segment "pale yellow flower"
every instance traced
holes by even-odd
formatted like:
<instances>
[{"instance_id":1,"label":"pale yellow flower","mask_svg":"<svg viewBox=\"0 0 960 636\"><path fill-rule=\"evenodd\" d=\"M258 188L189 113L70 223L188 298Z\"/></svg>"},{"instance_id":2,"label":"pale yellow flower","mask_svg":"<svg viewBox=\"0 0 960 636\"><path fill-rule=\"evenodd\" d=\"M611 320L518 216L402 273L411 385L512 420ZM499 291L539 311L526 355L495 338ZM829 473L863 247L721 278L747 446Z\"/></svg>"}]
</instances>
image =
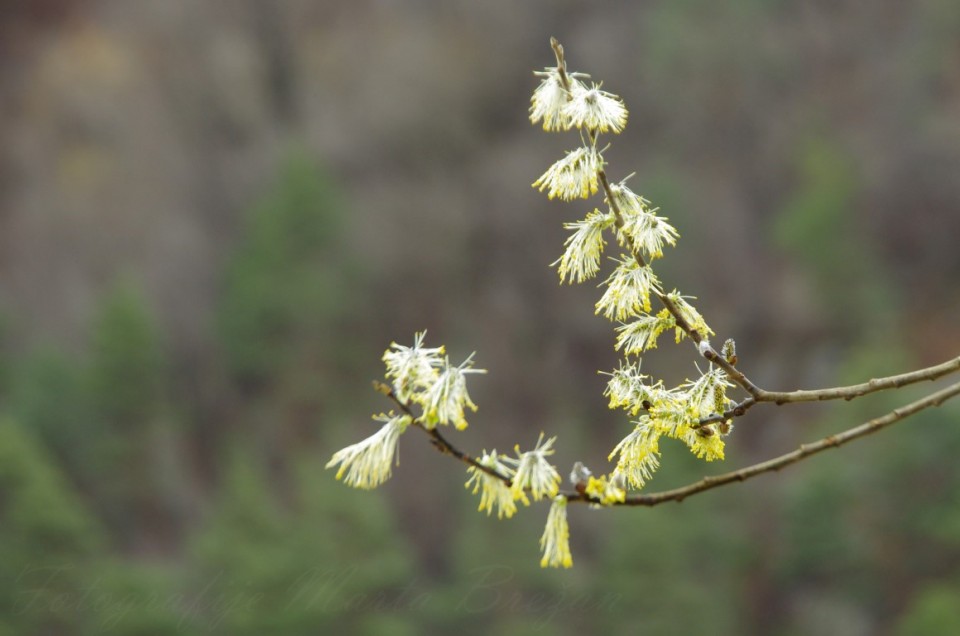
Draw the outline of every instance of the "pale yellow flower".
<instances>
[{"instance_id":1,"label":"pale yellow flower","mask_svg":"<svg viewBox=\"0 0 960 636\"><path fill-rule=\"evenodd\" d=\"M629 177L616 184L611 184L610 190L613 196L613 201L623 216L628 216L650 211L649 204L651 203L633 191L624 184ZM608 199L608 204L612 203Z\"/></svg>"},{"instance_id":2,"label":"pale yellow flower","mask_svg":"<svg viewBox=\"0 0 960 636\"><path fill-rule=\"evenodd\" d=\"M715 432L712 428L706 428L702 432L698 429L689 428L683 439L690 449L697 457L708 461L721 460L725 459L724 451L725 444L721 436Z\"/></svg>"},{"instance_id":3,"label":"pale yellow flower","mask_svg":"<svg viewBox=\"0 0 960 636\"><path fill-rule=\"evenodd\" d=\"M477 407L470 398L466 386L466 373L487 373L482 369L471 369L473 353L459 366L452 366L446 357L442 362L442 369L433 383L423 392L412 398L424 408L422 420L426 428L432 428L439 424L446 425L451 422L459 431L467 427L464 410L466 408L476 411Z\"/></svg>"},{"instance_id":4,"label":"pale yellow flower","mask_svg":"<svg viewBox=\"0 0 960 636\"><path fill-rule=\"evenodd\" d=\"M602 313L605 317L622 321L633 316L639 316L651 310L650 295L659 289L659 282L649 265L640 266L634 258L624 255L621 260L613 259L619 264L603 284L608 287L596 305L596 313Z\"/></svg>"},{"instance_id":5,"label":"pale yellow flower","mask_svg":"<svg viewBox=\"0 0 960 636\"><path fill-rule=\"evenodd\" d=\"M600 259L605 243L603 236L603 230L613 226L614 218L612 214L603 214L597 209L587 215L583 220L564 224L565 229L575 230L565 242L565 251L562 257L551 265L558 266L558 273L562 283L566 277L571 282L579 283L593 277L600 271Z\"/></svg>"},{"instance_id":6,"label":"pale yellow flower","mask_svg":"<svg viewBox=\"0 0 960 636\"><path fill-rule=\"evenodd\" d=\"M726 397L726 390L735 386L728 380L725 372L721 369L712 365L710 369L695 381L688 381L681 389L685 391L688 400L692 406L698 418L707 417L715 413L722 413L732 401Z\"/></svg>"},{"instance_id":7,"label":"pale yellow flower","mask_svg":"<svg viewBox=\"0 0 960 636\"><path fill-rule=\"evenodd\" d=\"M645 382L650 376L640 372L640 363L627 362L621 361L620 366L611 373L603 373L611 377L603 394L609 398L609 409L625 408L635 415L643 408L643 402L653 402L659 390L659 383L655 385L649 385Z\"/></svg>"},{"instance_id":8,"label":"pale yellow flower","mask_svg":"<svg viewBox=\"0 0 960 636\"><path fill-rule=\"evenodd\" d=\"M504 460L516 466L516 472L512 481L512 490L514 499L523 501L523 503L529 505L526 494L527 489L536 501L546 496L552 497L556 495L559 489L560 476L555 467L548 462L546 457L554 453L552 446L555 441L556 437L543 441L544 434L541 432L534 450L521 452L518 445L515 450L519 458L503 457Z\"/></svg>"},{"instance_id":9,"label":"pale yellow flower","mask_svg":"<svg viewBox=\"0 0 960 636\"><path fill-rule=\"evenodd\" d=\"M396 396L400 401L405 402L415 393L432 386L439 376L437 368L443 364L444 347L429 348L422 346L426 331L416 333L413 347L402 346L394 342L384 354L382 358L386 365L386 379L393 379L393 385Z\"/></svg>"},{"instance_id":10,"label":"pale yellow flower","mask_svg":"<svg viewBox=\"0 0 960 636\"><path fill-rule=\"evenodd\" d=\"M498 518L509 518L513 516L517 509L513 494L508 486L501 480L481 470L474 466L470 466L467 470L470 476L464 486L469 489L473 485L472 493L481 492L481 499L478 511L486 510L488 517L496 505ZM482 465L493 469L508 478L512 477L514 471L502 462L495 450L488 454L484 451L483 456L477 461Z\"/></svg>"},{"instance_id":11,"label":"pale yellow flower","mask_svg":"<svg viewBox=\"0 0 960 636\"><path fill-rule=\"evenodd\" d=\"M662 257L663 245L675 245L679 235L675 228L663 217L657 216L656 209L651 209L647 200L633 192L624 184L625 180L611 186L612 198L623 219L623 225L618 230L617 236L620 244L633 250L642 250L650 260ZM608 204L614 207L608 198Z\"/></svg>"},{"instance_id":12,"label":"pale yellow flower","mask_svg":"<svg viewBox=\"0 0 960 636\"><path fill-rule=\"evenodd\" d=\"M675 321L672 315L665 310L655 315L645 314L640 315L632 322L617 327L616 351L622 349L625 354L640 354L657 346L657 340L661 333L675 327Z\"/></svg>"},{"instance_id":13,"label":"pale yellow flower","mask_svg":"<svg viewBox=\"0 0 960 636\"><path fill-rule=\"evenodd\" d=\"M609 477L603 476L597 478L590 476L585 490L586 494L597 500L603 505L611 505L615 503L624 503L626 496L625 484L626 480L625 474L621 472L616 472Z\"/></svg>"},{"instance_id":14,"label":"pale yellow flower","mask_svg":"<svg viewBox=\"0 0 960 636\"><path fill-rule=\"evenodd\" d=\"M534 124L542 120L544 131L555 131L566 130L571 127L570 118L566 111L566 107L571 98L571 94L564 86L558 70L554 67L535 74L541 77L541 82L531 97L530 120ZM583 89L583 85L577 78L577 74L566 73L572 90L577 91Z\"/></svg>"},{"instance_id":15,"label":"pale yellow flower","mask_svg":"<svg viewBox=\"0 0 960 636\"><path fill-rule=\"evenodd\" d=\"M621 99L617 96L602 90L595 83L590 89L581 85L571 90L572 97L566 104L563 110L571 126L604 133L610 131L617 133L621 132L627 123L627 111Z\"/></svg>"},{"instance_id":16,"label":"pale yellow flower","mask_svg":"<svg viewBox=\"0 0 960 636\"><path fill-rule=\"evenodd\" d=\"M385 422L384 426L373 435L334 454L331 460L326 464L326 468L340 465L335 477L339 480L346 475L344 482L350 486L363 489L372 489L385 482L391 475L392 464L395 458L399 463L397 444L399 437L411 423L412 419L409 415L395 415L392 411L388 414L381 414L374 417L375 420Z\"/></svg>"},{"instance_id":17,"label":"pale yellow flower","mask_svg":"<svg viewBox=\"0 0 960 636\"><path fill-rule=\"evenodd\" d=\"M553 500L548 516L544 532L540 541L540 545L543 555L540 563L541 567L559 567L570 568L573 564L572 557L569 546L569 527L566 514L567 500L562 496L557 496Z\"/></svg>"},{"instance_id":18,"label":"pale yellow flower","mask_svg":"<svg viewBox=\"0 0 960 636\"><path fill-rule=\"evenodd\" d=\"M695 297L682 296L676 289L666 295L676 306L680 314L691 328L697 331L705 338L714 334L713 330L709 327L700 313L686 299L695 300ZM686 334L677 326L676 333L676 341L680 342Z\"/></svg>"},{"instance_id":19,"label":"pale yellow flower","mask_svg":"<svg viewBox=\"0 0 960 636\"><path fill-rule=\"evenodd\" d=\"M633 431L616 446L610 454L609 459L619 454L616 471L622 474L628 483L635 489L641 489L651 477L659 466L659 433L648 415L643 415L638 421Z\"/></svg>"},{"instance_id":20,"label":"pale yellow flower","mask_svg":"<svg viewBox=\"0 0 960 636\"><path fill-rule=\"evenodd\" d=\"M601 155L593 146L579 148L566 154L564 158L557 161L536 181L532 185L541 192L546 190L550 199L557 197L564 200L571 200L579 198L587 198L598 191L598 171L602 168L603 162Z\"/></svg>"},{"instance_id":21,"label":"pale yellow flower","mask_svg":"<svg viewBox=\"0 0 960 636\"><path fill-rule=\"evenodd\" d=\"M679 234L664 218L658 216L653 212L642 212L623 216L624 222L618 233L618 239L621 245L628 245L634 250L642 250L650 260L662 257L664 245L675 245Z\"/></svg>"}]
</instances>

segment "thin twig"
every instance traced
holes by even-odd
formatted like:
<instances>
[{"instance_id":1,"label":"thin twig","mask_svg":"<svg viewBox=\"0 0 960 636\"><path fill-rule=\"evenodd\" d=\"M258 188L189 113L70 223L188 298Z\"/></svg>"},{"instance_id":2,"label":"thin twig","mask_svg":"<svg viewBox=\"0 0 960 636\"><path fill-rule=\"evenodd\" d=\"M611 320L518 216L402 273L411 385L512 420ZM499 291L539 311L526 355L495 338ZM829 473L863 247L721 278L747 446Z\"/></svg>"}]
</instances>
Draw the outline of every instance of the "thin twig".
<instances>
[{"instance_id":1,"label":"thin twig","mask_svg":"<svg viewBox=\"0 0 960 636\"><path fill-rule=\"evenodd\" d=\"M659 299L674 317L677 325L697 344L701 355L722 368L730 378L746 390L751 395L724 412L701 419L694 427L742 416L749 408L761 402L786 403L840 399L850 400L870 393L936 379L960 370L960 357L927 368L844 387L786 392L773 392L760 389L732 364L706 343L700 333L689 325L673 301L659 290L654 290ZM960 393L960 383L956 383L894 411L836 435L832 435L776 458L721 475L707 477L686 486L657 493L631 495L617 505L634 506L652 506L669 501L679 502L690 496L731 483L742 481L763 473L775 471L830 448L834 448L877 431L931 406L937 406ZM483 464L454 446L434 427L427 426L412 410L407 402L400 400L389 386L375 381L374 387L393 401L403 412L411 417L415 426L426 433L439 451L502 481L510 487L510 478ZM600 168L598 177L615 217L617 228L622 227L623 219L605 172ZM566 73L562 46L552 37L551 42L558 64L558 72L565 87L569 90L569 80ZM568 501L600 503L595 499L581 492L561 491ZM645 260L637 250L633 254L640 267L646 266ZM591 142L596 143L596 132L589 131Z\"/></svg>"},{"instance_id":2,"label":"thin twig","mask_svg":"<svg viewBox=\"0 0 960 636\"><path fill-rule=\"evenodd\" d=\"M700 419L693 427L697 428L713 422L725 421L744 415L749 408L759 403L774 403L778 405L790 403L843 399L849 401L859 397L884 390L893 389L924 381L933 381L960 370L960 356L940 364L901 374L880 378L875 378L860 384L814 390L802 390L787 392L779 392L760 390L757 395L746 398L721 414L717 413Z\"/></svg>"},{"instance_id":3,"label":"thin twig","mask_svg":"<svg viewBox=\"0 0 960 636\"><path fill-rule=\"evenodd\" d=\"M509 487L512 483L511 479L492 468L484 465L466 453L460 450L451 443L437 430L435 426L431 427L426 425L421 418L415 415L408 402L401 400L390 386L380 382L373 383L375 389L393 401L404 413L412 418L413 425L424 432L431 438L431 442L441 453L449 455L460 461L504 482Z\"/></svg>"},{"instance_id":4,"label":"thin twig","mask_svg":"<svg viewBox=\"0 0 960 636\"><path fill-rule=\"evenodd\" d=\"M946 362L930 367L888 377L872 379L864 383L854 385L815 390L802 390L787 392L781 392L761 391L760 395L755 397L757 402L773 402L779 405L787 403L842 399L849 400L878 391L901 387L923 381L931 381L960 370L960 355Z\"/></svg>"},{"instance_id":5,"label":"thin twig","mask_svg":"<svg viewBox=\"0 0 960 636\"><path fill-rule=\"evenodd\" d=\"M937 406L960 393L960 381L880 417L874 419L838 434L829 436L810 444L805 444L793 452L725 474L707 477L686 486L656 493L631 495L618 505L635 506L653 506L670 501L680 502L693 495L735 482L739 482L767 472L773 472L830 448L835 448L854 440L878 431L929 407ZM578 492L565 491L561 493L571 502L596 503L592 499Z\"/></svg>"}]
</instances>

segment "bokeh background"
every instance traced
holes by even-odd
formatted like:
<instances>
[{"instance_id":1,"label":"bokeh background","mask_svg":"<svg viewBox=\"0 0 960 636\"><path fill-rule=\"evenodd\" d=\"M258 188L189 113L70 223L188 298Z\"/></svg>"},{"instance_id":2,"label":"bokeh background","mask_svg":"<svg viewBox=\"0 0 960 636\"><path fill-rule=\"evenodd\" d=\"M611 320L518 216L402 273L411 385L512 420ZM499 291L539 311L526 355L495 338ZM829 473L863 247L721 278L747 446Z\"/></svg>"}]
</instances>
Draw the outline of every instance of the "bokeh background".
<instances>
[{"instance_id":1,"label":"bokeh background","mask_svg":"<svg viewBox=\"0 0 960 636\"><path fill-rule=\"evenodd\" d=\"M549 202L529 186L577 138L544 132L526 121L534 70L553 64L548 37L563 41L572 69L589 72L629 105L630 123L606 154L614 180L636 171L630 186L660 206L683 237L659 264L663 280L693 296L721 338L736 338L742 369L766 389L816 388L937 363L960 353L960 5L954 0L883 1L698 0L603 2L224 0L220 1L12 0L0 17L0 634L195 635L416 634L960 634L960 403L925 412L888 431L775 474L654 509L570 510L574 569L541 571L537 546L547 507L534 505L507 522L477 514L462 466L438 454L414 431L403 437L395 478L376 492L351 491L322 468L334 451L373 432L369 416L391 406L370 388L389 342L409 343L417 329L461 359L472 351L489 374L470 378L479 411L455 441L465 449L530 447L541 430L558 437L556 461L564 474L576 459L604 472L608 450L631 429L623 414L606 409L601 371L617 366L611 324L593 314L594 285L560 287L549 263L560 255L565 222L584 216L588 204ZM663 468L649 488L658 490L759 460L871 418L920 395L926 386L841 404L759 407L737 424L723 465L700 463L678 445L664 444ZM693 349L664 342L643 367L675 384L695 374Z\"/></svg>"}]
</instances>

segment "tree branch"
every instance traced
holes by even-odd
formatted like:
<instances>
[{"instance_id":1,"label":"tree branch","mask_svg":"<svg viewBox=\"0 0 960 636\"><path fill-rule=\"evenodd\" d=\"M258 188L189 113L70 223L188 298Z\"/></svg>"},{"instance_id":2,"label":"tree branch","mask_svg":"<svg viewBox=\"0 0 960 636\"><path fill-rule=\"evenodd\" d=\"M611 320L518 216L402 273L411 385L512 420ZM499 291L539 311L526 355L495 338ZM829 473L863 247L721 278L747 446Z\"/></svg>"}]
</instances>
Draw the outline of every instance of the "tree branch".
<instances>
[{"instance_id":1,"label":"tree branch","mask_svg":"<svg viewBox=\"0 0 960 636\"><path fill-rule=\"evenodd\" d=\"M883 390L902 387L911 384L927 380L931 381L960 370L960 355L946 362L927 368L887 377L872 379L864 383L843 387L839 387L816 390L801 390L789 392L781 392L761 391L756 398L756 402L773 402L779 405L787 403L841 399L850 400L864 395Z\"/></svg>"},{"instance_id":2,"label":"tree branch","mask_svg":"<svg viewBox=\"0 0 960 636\"><path fill-rule=\"evenodd\" d=\"M673 301L659 289L654 288L653 293L674 318L678 328L682 330L696 346L700 355L723 369L729 378L744 389L750 396L757 397L763 391L732 364L716 352L702 334L691 326ZM615 198L605 171L602 166L597 171L598 178L615 219L615 227L619 229L624 226L623 215ZM557 71L564 88L570 93L570 81L566 71L565 59L562 45L553 36L550 41L557 63ZM631 249L632 255L640 267L648 266L646 261L638 249ZM598 135L594 129L587 130L592 145L596 146Z\"/></svg>"},{"instance_id":3,"label":"tree branch","mask_svg":"<svg viewBox=\"0 0 960 636\"><path fill-rule=\"evenodd\" d=\"M460 450L450 442L434 427L427 427L420 418L415 415L408 403L399 399L391 387L378 381L373 382L374 389L391 399L404 413L412 418L412 424L427 434L431 439L431 443L442 453L453 457L466 464L484 472L502 481L508 486L512 485L511 479L494 469L484 465L466 453Z\"/></svg>"},{"instance_id":4,"label":"tree branch","mask_svg":"<svg viewBox=\"0 0 960 636\"><path fill-rule=\"evenodd\" d=\"M653 506L670 501L680 502L693 495L735 482L741 482L758 475L775 471L828 449L835 448L854 440L878 431L929 407L937 406L960 393L960 381L880 417L838 434L829 436L811 444L805 444L793 452L735 471L715 476L710 476L683 487L656 493L631 495L620 505L633 506ZM597 503L590 498L578 492L564 491L563 495L571 502Z\"/></svg>"},{"instance_id":5,"label":"tree branch","mask_svg":"<svg viewBox=\"0 0 960 636\"><path fill-rule=\"evenodd\" d=\"M668 501L680 502L690 496L728 484L745 480L763 473L776 471L827 449L837 447L891 425L931 406L937 406L960 393L960 381L880 417L838 434L832 435L781 456L728 473L707 477L686 486L662 492L627 496L625 501L614 505L651 507ZM850 400L871 393L924 381L932 381L960 370L960 356L938 365L897 375L873 379L861 384L810 391L778 392L761 391L759 398L748 397L724 413L704 418L696 426L741 415L753 405L761 402L786 403L840 399ZM428 429L414 413L409 404L398 399L391 387L379 382L374 382L374 388L389 398L406 414L413 418L413 424L431 438L431 442L439 451L500 480L509 486L513 483L510 478L481 463L455 446L434 427ZM570 502L599 503L585 494L577 491L560 491Z\"/></svg>"},{"instance_id":6,"label":"tree branch","mask_svg":"<svg viewBox=\"0 0 960 636\"><path fill-rule=\"evenodd\" d=\"M757 394L743 400L721 414L715 414L701 419L694 427L698 427L714 422L724 421L744 415L746 411L754 405L763 402L779 404L843 399L848 401L874 392L906 386L918 382L935 380L960 370L960 356L940 364L897 375L872 379L864 383L842 387L836 387L814 390L802 390L787 392L768 391L760 389Z\"/></svg>"},{"instance_id":7,"label":"tree branch","mask_svg":"<svg viewBox=\"0 0 960 636\"><path fill-rule=\"evenodd\" d=\"M932 381L960 370L960 356L934 366L888 377L872 379L864 383L842 387L784 392L767 391L759 388L723 356L717 353L703 336L689 324L670 297L655 288L654 293L674 318L678 327L697 345L700 355L722 368L729 378L744 389L750 396L725 411L703 418L691 426L697 427L741 416L754 405L763 402L779 404L840 399L850 400L871 393L924 381ZM877 431L931 406L937 406L960 393L960 381L880 417L843 432L800 447L796 451L728 473L707 477L686 486L656 493L631 495L616 505L633 506L652 506L669 501L679 502L690 496L731 483L743 481L760 474L775 471L830 448L834 448ZM433 445L440 451L509 485L513 484L509 477L483 464L457 448L434 427L428 427L413 412L408 402L400 400L389 385L374 381L374 388L389 398L412 419L414 425L429 436ZM624 221L605 171L600 167L598 177L615 218L616 227L622 228ZM552 37L551 44L556 56L560 78L565 88L570 88L562 46ZM572 502L600 503L584 493L577 491L561 491L560 495ZM631 250L641 268L647 265L639 250ZM597 138L595 131L589 130L590 141L595 145Z\"/></svg>"}]
</instances>

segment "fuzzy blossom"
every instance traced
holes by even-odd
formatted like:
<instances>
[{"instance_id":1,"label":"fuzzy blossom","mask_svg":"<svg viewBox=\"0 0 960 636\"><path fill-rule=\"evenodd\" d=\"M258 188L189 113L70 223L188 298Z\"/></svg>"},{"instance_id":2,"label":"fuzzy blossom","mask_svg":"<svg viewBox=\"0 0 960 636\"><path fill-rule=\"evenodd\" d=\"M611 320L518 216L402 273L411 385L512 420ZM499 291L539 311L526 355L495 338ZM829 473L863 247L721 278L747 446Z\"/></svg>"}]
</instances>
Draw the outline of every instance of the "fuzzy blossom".
<instances>
[{"instance_id":1,"label":"fuzzy blossom","mask_svg":"<svg viewBox=\"0 0 960 636\"><path fill-rule=\"evenodd\" d=\"M649 312L651 308L650 295L659 290L659 283L651 268L647 265L642 266L633 258L624 255L621 260L614 259L618 266L604 283L608 287L596 305L596 313L602 313L605 317L622 321L630 317L642 315L643 312Z\"/></svg>"},{"instance_id":2,"label":"fuzzy blossom","mask_svg":"<svg viewBox=\"0 0 960 636\"><path fill-rule=\"evenodd\" d=\"M468 427L464 412L465 406L475 412L478 408L471 400L467 392L466 383L466 373L487 373L482 369L472 369L473 353L460 366L454 366L449 363L449 359L445 358L442 363L442 370L433 384L426 391L413 397L424 409L422 421L427 428L434 428L437 424L446 425L452 422L459 431Z\"/></svg>"},{"instance_id":3,"label":"fuzzy blossom","mask_svg":"<svg viewBox=\"0 0 960 636\"><path fill-rule=\"evenodd\" d=\"M655 315L645 313L632 322L622 325L616 329L618 334L615 347L617 351L623 348L624 354L640 354L646 351L657 347L657 340L661 333L675 327L675 319L668 311L664 310Z\"/></svg>"},{"instance_id":4,"label":"fuzzy blossom","mask_svg":"<svg viewBox=\"0 0 960 636\"><path fill-rule=\"evenodd\" d=\"M519 458L503 458L517 467L512 482L512 491L514 499L523 501L524 505L530 505L526 495L527 489L537 502L545 496L552 497L557 494L561 478L555 467L547 461L546 457L555 453L552 447L556 437L543 441L544 434L541 432L536 445L532 451L521 452L518 445L515 450Z\"/></svg>"},{"instance_id":5,"label":"fuzzy blossom","mask_svg":"<svg viewBox=\"0 0 960 636\"><path fill-rule=\"evenodd\" d=\"M689 401L698 417L707 417L716 413L722 413L732 401L726 397L726 390L734 386L727 378L726 373L721 369L712 365L710 369L695 381L688 381L681 389L685 391Z\"/></svg>"},{"instance_id":6,"label":"fuzzy blossom","mask_svg":"<svg viewBox=\"0 0 960 636\"><path fill-rule=\"evenodd\" d=\"M691 402L684 386L672 389L664 388L661 384L655 397L652 401L649 411L653 424L661 434L674 438L679 438L684 428L695 422L699 417L697 409Z\"/></svg>"},{"instance_id":7,"label":"fuzzy blossom","mask_svg":"<svg viewBox=\"0 0 960 636\"><path fill-rule=\"evenodd\" d=\"M624 473L615 471L610 477L604 476L597 478L590 476L585 490L586 494L599 501L601 505L612 505L616 503L624 503L626 496L626 477Z\"/></svg>"},{"instance_id":8,"label":"fuzzy blossom","mask_svg":"<svg viewBox=\"0 0 960 636\"><path fill-rule=\"evenodd\" d=\"M619 96L601 90L597 84L588 89L582 85L571 90L572 97L565 105L564 112L570 125L592 131L620 133L626 125L627 119L627 110Z\"/></svg>"},{"instance_id":9,"label":"fuzzy blossom","mask_svg":"<svg viewBox=\"0 0 960 636\"><path fill-rule=\"evenodd\" d=\"M695 456L706 461L723 460L725 457L724 452L725 444L721 436L717 434L712 427L705 427L702 429L697 429L689 428L683 438L683 440L687 445Z\"/></svg>"},{"instance_id":10,"label":"fuzzy blossom","mask_svg":"<svg viewBox=\"0 0 960 636\"><path fill-rule=\"evenodd\" d=\"M602 156L593 146L579 148L566 154L564 158L557 161L536 181L532 185L541 192L547 190L549 199L558 198L568 201L579 198L586 198L598 192L598 172L602 167L603 163Z\"/></svg>"},{"instance_id":11,"label":"fuzzy blossom","mask_svg":"<svg viewBox=\"0 0 960 636\"><path fill-rule=\"evenodd\" d=\"M690 327L700 333L704 338L714 334L713 330L709 327L700 313L688 301L688 299L695 300L695 297L689 297L683 296L676 290L674 290L665 296L674 303L679 313ZM682 329L678 326L676 330L676 341L679 343L685 335Z\"/></svg>"},{"instance_id":12,"label":"fuzzy blossom","mask_svg":"<svg viewBox=\"0 0 960 636\"><path fill-rule=\"evenodd\" d=\"M616 184L611 184L610 189L613 200L606 199L611 208L616 208L625 217L650 212L650 202L634 192L624 184L629 177Z\"/></svg>"},{"instance_id":13,"label":"fuzzy blossom","mask_svg":"<svg viewBox=\"0 0 960 636\"><path fill-rule=\"evenodd\" d=\"M571 99L571 92L565 87L558 68L553 67L534 74L542 78L541 82L532 95L530 111L530 121L535 124L542 120L544 131L556 131L567 130L572 126L566 108ZM571 91L578 92L585 89L584 85L576 78L581 75L573 72L565 74Z\"/></svg>"},{"instance_id":14,"label":"fuzzy blossom","mask_svg":"<svg viewBox=\"0 0 960 636\"><path fill-rule=\"evenodd\" d=\"M542 568L551 567L559 567L570 568L573 564L572 557L569 546L569 528L566 509L568 500L562 496L556 496L553 500L548 516L544 532L540 540L540 545L543 555L540 564Z\"/></svg>"},{"instance_id":15,"label":"fuzzy blossom","mask_svg":"<svg viewBox=\"0 0 960 636\"><path fill-rule=\"evenodd\" d=\"M402 346L394 342L382 357L387 369L386 374L386 379L392 379L394 389L397 399L405 402L414 394L432 386L440 375L436 368L443 364L444 347L428 348L423 346L426 331L415 334L413 347Z\"/></svg>"},{"instance_id":16,"label":"fuzzy blossom","mask_svg":"<svg viewBox=\"0 0 960 636\"><path fill-rule=\"evenodd\" d=\"M633 431L614 448L609 457L612 461L613 456L619 454L615 473L621 473L628 483L635 489L641 489L651 477L659 466L659 432L648 415L644 415L638 421Z\"/></svg>"},{"instance_id":17,"label":"fuzzy blossom","mask_svg":"<svg viewBox=\"0 0 960 636\"><path fill-rule=\"evenodd\" d=\"M373 419L384 422L384 426L373 435L334 454L331 460L326 465L326 469L340 464L336 477L339 481L346 473L345 483L350 486L363 489L375 488L390 478L392 464L395 458L399 461L397 445L399 437L413 421L409 415L395 415L392 411L388 414L380 414Z\"/></svg>"},{"instance_id":18,"label":"fuzzy blossom","mask_svg":"<svg viewBox=\"0 0 960 636\"><path fill-rule=\"evenodd\" d=\"M642 212L634 214L623 214L624 223L618 234L618 239L621 245L628 246L635 250L642 250L650 260L662 257L664 244L674 246L679 235L675 228L653 212Z\"/></svg>"},{"instance_id":19,"label":"fuzzy blossom","mask_svg":"<svg viewBox=\"0 0 960 636\"><path fill-rule=\"evenodd\" d=\"M619 211L624 223L618 230L618 242L623 246L636 250L642 250L650 260L662 257L664 244L674 246L679 235L676 229L664 218L656 215L657 209L650 209L650 202L634 192L624 184L625 180L610 186L611 197L606 199L611 208Z\"/></svg>"},{"instance_id":20,"label":"fuzzy blossom","mask_svg":"<svg viewBox=\"0 0 960 636\"><path fill-rule=\"evenodd\" d=\"M604 393L609 399L609 409L625 408L635 415L644 408L644 402L653 403L660 390L660 385L649 385L644 382L650 377L640 372L640 363L621 362L619 367L609 374L610 378Z\"/></svg>"},{"instance_id":21,"label":"fuzzy blossom","mask_svg":"<svg viewBox=\"0 0 960 636\"><path fill-rule=\"evenodd\" d=\"M495 505L497 508L498 519L513 517L517 509L513 495L509 487L500 479L474 466L470 466L467 471L470 476L464 486L469 489L473 485L472 493L482 492L478 511L486 510L488 517L492 512ZM494 470L508 478L512 477L514 471L502 462L495 450L488 454L485 450L478 463Z\"/></svg>"},{"instance_id":22,"label":"fuzzy blossom","mask_svg":"<svg viewBox=\"0 0 960 636\"><path fill-rule=\"evenodd\" d=\"M565 251L562 257L551 265L557 265L561 283L566 279L571 283L575 282L580 283L595 276L599 272L600 266L600 259L605 243L602 231L614 225L614 218L612 214L603 214L597 209L587 215L583 220L564 224L564 229L575 230L565 242Z\"/></svg>"}]
</instances>

